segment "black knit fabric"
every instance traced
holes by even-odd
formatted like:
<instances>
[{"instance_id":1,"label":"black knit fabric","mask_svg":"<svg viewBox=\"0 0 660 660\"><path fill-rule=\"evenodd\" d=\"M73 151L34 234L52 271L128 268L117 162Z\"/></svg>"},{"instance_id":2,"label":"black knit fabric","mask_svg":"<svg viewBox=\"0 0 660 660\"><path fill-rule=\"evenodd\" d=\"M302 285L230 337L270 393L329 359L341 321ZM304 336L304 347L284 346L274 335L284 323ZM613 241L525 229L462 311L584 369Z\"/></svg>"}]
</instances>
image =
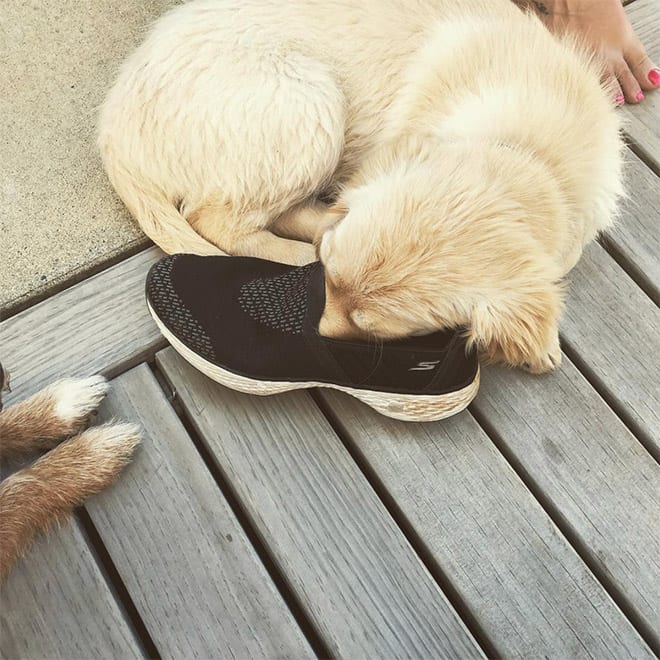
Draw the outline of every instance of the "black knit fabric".
<instances>
[{"instance_id":1,"label":"black knit fabric","mask_svg":"<svg viewBox=\"0 0 660 660\"><path fill-rule=\"evenodd\" d=\"M258 259L237 257L203 257L192 255L174 255L166 257L152 267L147 279L146 293L150 306L161 321L179 340L206 360L229 371L257 380L296 381L315 381L371 390L415 394L442 394L463 388L474 380L478 366L475 352L466 353L465 341L460 330L438 332L427 336L394 341L372 343L335 340L319 336L318 325L325 303L324 268L319 262L299 268Z\"/></svg>"},{"instance_id":2,"label":"black knit fabric","mask_svg":"<svg viewBox=\"0 0 660 660\"><path fill-rule=\"evenodd\" d=\"M242 310L255 320L277 330L297 334L302 333L306 309L308 277L315 264L311 264L304 267L291 270L285 274L270 278L257 278L243 285L240 290L238 299Z\"/></svg>"},{"instance_id":3,"label":"black knit fabric","mask_svg":"<svg viewBox=\"0 0 660 660\"><path fill-rule=\"evenodd\" d=\"M170 258L164 259L154 265L150 277L149 297L152 308L168 309L168 325L174 334L188 346L195 347L195 351L205 359L212 362L215 358L215 353L209 337L200 324L193 316L189 308L181 300L171 283L171 274L176 260L181 255L174 255Z\"/></svg>"}]
</instances>

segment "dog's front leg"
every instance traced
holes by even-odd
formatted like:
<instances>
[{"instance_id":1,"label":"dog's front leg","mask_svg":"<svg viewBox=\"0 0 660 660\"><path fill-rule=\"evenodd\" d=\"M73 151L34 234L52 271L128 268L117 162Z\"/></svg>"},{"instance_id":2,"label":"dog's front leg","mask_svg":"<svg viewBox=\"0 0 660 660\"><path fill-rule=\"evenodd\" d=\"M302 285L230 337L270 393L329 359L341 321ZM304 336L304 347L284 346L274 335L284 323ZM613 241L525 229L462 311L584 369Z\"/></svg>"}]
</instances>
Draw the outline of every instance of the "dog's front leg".
<instances>
[{"instance_id":1,"label":"dog's front leg","mask_svg":"<svg viewBox=\"0 0 660 660\"><path fill-rule=\"evenodd\" d=\"M538 374L550 371L558 367L561 362L561 350L559 340L559 321L562 305L561 290L559 286L553 285L545 288L539 288L527 296L510 296L516 302L502 305L487 302L475 308L471 319L470 340L479 348L482 358L487 362L500 362L511 366L524 368L532 373Z\"/></svg>"},{"instance_id":2,"label":"dog's front leg","mask_svg":"<svg viewBox=\"0 0 660 660\"><path fill-rule=\"evenodd\" d=\"M40 458L33 465L10 476L0 484L0 580L7 574L14 563L23 553L37 533L46 531L51 524L66 518L73 508L81 503L88 497L101 491L112 483L129 460L139 440L138 428L130 424L110 424L89 429L65 442Z\"/></svg>"},{"instance_id":3,"label":"dog's front leg","mask_svg":"<svg viewBox=\"0 0 660 660\"><path fill-rule=\"evenodd\" d=\"M66 438L78 433L87 425L90 416L97 408L107 393L108 383L101 375L88 378L62 380L51 385L29 398L0 412L0 460L12 459L36 451L48 450Z\"/></svg>"}]
</instances>

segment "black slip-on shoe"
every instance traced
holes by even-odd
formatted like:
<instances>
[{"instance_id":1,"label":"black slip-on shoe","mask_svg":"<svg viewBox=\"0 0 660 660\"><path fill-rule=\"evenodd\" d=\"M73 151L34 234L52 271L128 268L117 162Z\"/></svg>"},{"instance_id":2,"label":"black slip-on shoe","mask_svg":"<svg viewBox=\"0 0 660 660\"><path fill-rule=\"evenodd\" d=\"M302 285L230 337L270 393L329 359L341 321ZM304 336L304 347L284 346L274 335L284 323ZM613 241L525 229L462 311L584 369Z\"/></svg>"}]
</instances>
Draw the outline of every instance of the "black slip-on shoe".
<instances>
[{"instance_id":1,"label":"black slip-on shoe","mask_svg":"<svg viewBox=\"0 0 660 660\"><path fill-rule=\"evenodd\" d=\"M181 255L166 256L152 267L147 277L146 294L149 309L163 335L188 362L212 379L232 389L254 394L267 395L295 389L322 386L347 392L385 415L402 420L427 421L445 418L464 409L476 395L479 384L479 369L476 352L466 350L466 342L460 331L438 332L429 335L379 343L337 340L320 336L318 327L325 303L324 267L319 263L295 267L254 258Z\"/></svg>"}]
</instances>

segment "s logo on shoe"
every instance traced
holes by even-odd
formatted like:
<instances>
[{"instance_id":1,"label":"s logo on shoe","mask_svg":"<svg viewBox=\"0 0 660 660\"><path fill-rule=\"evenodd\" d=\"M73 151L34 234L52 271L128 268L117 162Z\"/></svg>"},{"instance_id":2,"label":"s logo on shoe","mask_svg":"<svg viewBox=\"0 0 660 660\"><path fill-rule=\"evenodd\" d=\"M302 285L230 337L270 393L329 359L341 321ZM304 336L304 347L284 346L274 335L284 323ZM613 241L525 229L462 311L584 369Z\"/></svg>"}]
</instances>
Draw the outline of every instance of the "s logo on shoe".
<instances>
[{"instance_id":1,"label":"s logo on shoe","mask_svg":"<svg viewBox=\"0 0 660 660\"><path fill-rule=\"evenodd\" d=\"M409 370L432 370L438 365L440 361L423 361L418 363L415 367L409 368Z\"/></svg>"}]
</instances>

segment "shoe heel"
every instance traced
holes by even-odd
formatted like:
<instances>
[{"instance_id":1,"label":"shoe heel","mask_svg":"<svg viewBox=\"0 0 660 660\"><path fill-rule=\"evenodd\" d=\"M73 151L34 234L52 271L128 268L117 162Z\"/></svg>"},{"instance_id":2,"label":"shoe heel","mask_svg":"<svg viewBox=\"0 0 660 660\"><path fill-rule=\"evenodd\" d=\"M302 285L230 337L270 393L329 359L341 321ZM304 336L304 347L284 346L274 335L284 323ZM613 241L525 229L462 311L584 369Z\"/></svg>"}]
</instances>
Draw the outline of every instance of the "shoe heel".
<instances>
[{"instance_id":1,"label":"shoe heel","mask_svg":"<svg viewBox=\"0 0 660 660\"><path fill-rule=\"evenodd\" d=\"M430 422L447 418L465 409L475 397L478 391L480 382L480 372L478 369L475 378L470 384L460 390L441 395L414 395L387 393L347 388L339 388L353 396L385 416L404 421Z\"/></svg>"}]
</instances>

